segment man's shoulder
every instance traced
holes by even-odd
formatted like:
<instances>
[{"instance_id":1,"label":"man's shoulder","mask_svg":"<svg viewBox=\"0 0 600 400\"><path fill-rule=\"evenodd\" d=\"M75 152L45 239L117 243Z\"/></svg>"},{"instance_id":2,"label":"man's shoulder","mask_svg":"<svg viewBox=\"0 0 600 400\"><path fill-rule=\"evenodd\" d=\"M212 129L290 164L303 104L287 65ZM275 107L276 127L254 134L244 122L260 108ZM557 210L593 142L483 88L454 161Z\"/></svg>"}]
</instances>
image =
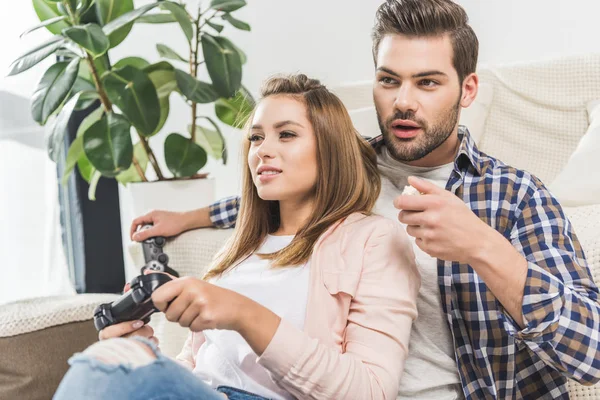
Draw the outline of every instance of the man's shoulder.
<instances>
[{"instance_id":1,"label":"man's shoulder","mask_svg":"<svg viewBox=\"0 0 600 400\"><path fill-rule=\"evenodd\" d=\"M505 185L513 189L519 189L524 196L528 191L531 196L535 192L542 190L548 191L546 187L539 177L528 171L508 164L499 159L480 151L479 157L481 164L481 174L480 178L487 183Z\"/></svg>"}]
</instances>

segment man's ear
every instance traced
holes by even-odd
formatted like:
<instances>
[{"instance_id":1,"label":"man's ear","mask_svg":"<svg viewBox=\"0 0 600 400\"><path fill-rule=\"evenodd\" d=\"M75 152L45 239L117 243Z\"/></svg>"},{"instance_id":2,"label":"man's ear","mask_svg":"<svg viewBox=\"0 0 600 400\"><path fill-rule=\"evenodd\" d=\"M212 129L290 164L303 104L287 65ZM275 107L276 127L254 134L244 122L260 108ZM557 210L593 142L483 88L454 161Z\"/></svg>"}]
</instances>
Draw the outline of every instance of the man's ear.
<instances>
[{"instance_id":1,"label":"man's ear","mask_svg":"<svg viewBox=\"0 0 600 400\"><path fill-rule=\"evenodd\" d=\"M477 73L471 73L463 80L462 87L462 96L460 102L461 107L465 108L470 106L475 99L478 92L479 81Z\"/></svg>"}]
</instances>

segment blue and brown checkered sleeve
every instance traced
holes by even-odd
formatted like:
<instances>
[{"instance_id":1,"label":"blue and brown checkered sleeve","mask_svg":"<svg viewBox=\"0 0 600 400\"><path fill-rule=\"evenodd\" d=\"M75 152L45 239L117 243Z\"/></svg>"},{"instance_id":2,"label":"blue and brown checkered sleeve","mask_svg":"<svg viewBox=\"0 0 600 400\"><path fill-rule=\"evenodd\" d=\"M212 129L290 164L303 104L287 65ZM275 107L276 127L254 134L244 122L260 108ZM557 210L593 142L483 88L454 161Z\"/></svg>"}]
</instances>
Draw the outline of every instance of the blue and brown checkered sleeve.
<instances>
[{"instance_id":1,"label":"blue and brown checkered sleeve","mask_svg":"<svg viewBox=\"0 0 600 400\"><path fill-rule=\"evenodd\" d=\"M528 270L523 301L523 315L526 327L521 330L513 321L505 320L510 327L509 331L518 341L522 341L546 363L567 376L584 384L592 384L600 381L600 308L598 288L594 282L582 249L569 221L564 214L560 204L542 184L536 187L521 209L521 214L511 232L511 240L516 249L524 255L528 262Z\"/></svg>"},{"instance_id":2,"label":"blue and brown checkered sleeve","mask_svg":"<svg viewBox=\"0 0 600 400\"><path fill-rule=\"evenodd\" d=\"M209 210L210 219L213 225L218 228L231 228L235 227L235 223L238 215L240 199L238 196L232 196L220 200L210 205Z\"/></svg>"}]
</instances>

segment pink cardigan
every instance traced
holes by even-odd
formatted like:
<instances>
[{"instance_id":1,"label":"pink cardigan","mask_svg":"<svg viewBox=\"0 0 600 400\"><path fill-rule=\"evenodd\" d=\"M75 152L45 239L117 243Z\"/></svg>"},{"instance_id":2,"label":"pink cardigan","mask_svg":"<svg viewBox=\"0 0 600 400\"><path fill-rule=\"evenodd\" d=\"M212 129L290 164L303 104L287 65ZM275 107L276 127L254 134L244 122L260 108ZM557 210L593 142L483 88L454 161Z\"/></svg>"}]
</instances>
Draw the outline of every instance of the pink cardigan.
<instances>
[{"instance_id":1,"label":"pink cardigan","mask_svg":"<svg viewBox=\"0 0 600 400\"><path fill-rule=\"evenodd\" d=\"M356 213L328 229L317 242L310 260L310 282L304 330L299 330L283 319L270 343L258 360L271 374L274 381L297 398L332 399L396 399L399 381L407 354L412 321L417 317L416 299L420 286L420 278L408 236L398 223L379 216L367 216ZM194 358L205 339L201 331L190 334L177 360L192 370L195 365Z\"/></svg>"}]
</instances>

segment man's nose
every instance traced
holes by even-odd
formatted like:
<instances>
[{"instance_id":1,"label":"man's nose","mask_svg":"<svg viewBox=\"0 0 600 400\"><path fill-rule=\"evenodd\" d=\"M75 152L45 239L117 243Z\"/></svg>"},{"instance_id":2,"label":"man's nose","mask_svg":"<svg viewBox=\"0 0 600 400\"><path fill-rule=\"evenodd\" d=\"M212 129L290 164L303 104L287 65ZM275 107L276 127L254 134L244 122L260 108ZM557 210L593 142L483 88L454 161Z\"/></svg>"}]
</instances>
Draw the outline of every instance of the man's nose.
<instances>
[{"instance_id":1,"label":"man's nose","mask_svg":"<svg viewBox=\"0 0 600 400\"><path fill-rule=\"evenodd\" d=\"M402 112L416 112L418 107L413 88L408 85L402 85L397 91L394 103L394 108Z\"/></svg>"}]
</instances>

